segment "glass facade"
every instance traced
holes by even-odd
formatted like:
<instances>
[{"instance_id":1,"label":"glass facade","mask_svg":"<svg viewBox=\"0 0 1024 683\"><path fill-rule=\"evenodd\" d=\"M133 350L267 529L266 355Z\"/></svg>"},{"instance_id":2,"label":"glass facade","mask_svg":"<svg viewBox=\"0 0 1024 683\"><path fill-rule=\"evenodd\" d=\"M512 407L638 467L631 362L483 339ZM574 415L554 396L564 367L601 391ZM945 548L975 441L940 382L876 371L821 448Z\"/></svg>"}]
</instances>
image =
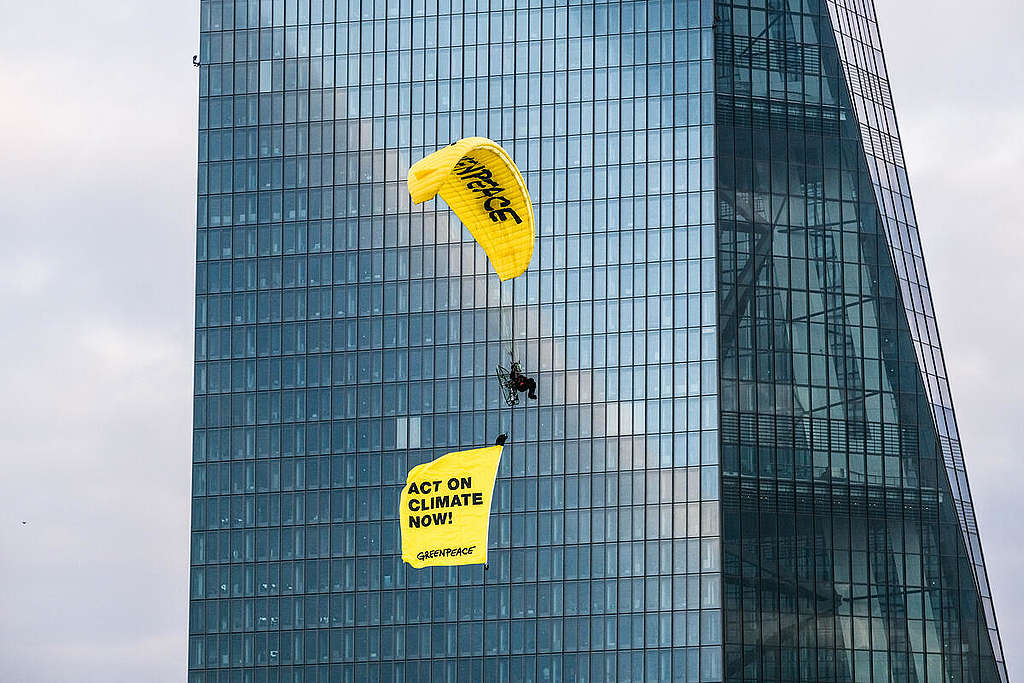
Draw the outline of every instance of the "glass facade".
<instances>
[{"instance_id":1,"label":"glass facade","mask_svg":"<svg viewBox=\"0 0 1024 683\"><path fill-rule=\"evenodd\" d=\"M1003 666L871 5L775 0L624 2L537 0L202 0L189 681L198 682L455 681L996 680ZM533 264L515 283L500 283L470 235L440 201L412 207L404 182L411 162L470 134L490 137L506 147L524 173L536 210L538 234ZM454 450L489 445L500 432L511 433L494 492L489 567L411 569L399 559L398 498L409 468ZM540 400L507 409L493 373L511 345L538 383Z\"/></svg>"},{"instance_id":2,"label":"glass facade","mask_svg":"<svg viewBox=\"0 0 1024 683\"><path fill-rule=\"evenodd\" d=\"M544 2L264 0L202 2L195 424L190 675L192 681L721 680L721 631L712 36L710 2ZM439 201L412 208L403 182L411 161L468 134L490 137L506 147L525 173L540 226L532 268L514 284L500 284L466 231ZM409 467L459 448L486 445L509 428L512 436L499 474L492 517L490 567L413 570L398 560L397 498ZM514 328L516 352L539 381L540 401L516 408L512 424L493 374Z\"/></svg>"},{"instance_id":3,"label":"glass facade","mask_svg":"<svg viewBox=\"0 0 1024 683\"><path fill-rule=\"evenodd\" d=\"M997 681L1005 675L925 274L873 8L870 2L719 0L716 4L716 101L719 230L724 637L727 680L797 680Z\"/></svg>"}]
</instances>

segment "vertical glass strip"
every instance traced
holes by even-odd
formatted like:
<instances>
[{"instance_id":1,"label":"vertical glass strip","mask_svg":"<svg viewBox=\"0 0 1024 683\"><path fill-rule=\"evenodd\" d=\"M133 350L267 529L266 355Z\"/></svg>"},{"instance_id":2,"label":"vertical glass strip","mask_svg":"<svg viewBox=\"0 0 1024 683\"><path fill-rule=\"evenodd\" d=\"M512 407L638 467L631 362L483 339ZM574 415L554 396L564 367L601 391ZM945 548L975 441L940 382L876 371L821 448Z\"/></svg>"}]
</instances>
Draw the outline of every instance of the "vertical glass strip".
<instances>
[{"instance_id":1,"label":"vertical glass strip","mask_svg":"<svg viewBox=\"0 0 1024 683\"><path fill-rule=\"evenodd\" d=\"M897 123L873 2L853 3L842 0L830 0L827 4L843 69L860 128L860 134L892 256L899 279L905 309L939 437L951 493L976 577L976 583L983 600L990 638L1003 682L1007 678L970 490L946 372Z\"/></svg>"},{"instance_id":2,"label":"vertical glass strip","mask_svg":"<svg viewBox=\"0 0 1024 683\"><path fill-rule=\"evenodd\" d=\"M862 112L852 98L825 3L717 1L716 40L720 318L724 635L726 680L994 680L998 674L969 550L962 534L929 398L926 370L920 362L887 234L885 199L876 194L861 126Z\"/></svg>"}]
</instances>

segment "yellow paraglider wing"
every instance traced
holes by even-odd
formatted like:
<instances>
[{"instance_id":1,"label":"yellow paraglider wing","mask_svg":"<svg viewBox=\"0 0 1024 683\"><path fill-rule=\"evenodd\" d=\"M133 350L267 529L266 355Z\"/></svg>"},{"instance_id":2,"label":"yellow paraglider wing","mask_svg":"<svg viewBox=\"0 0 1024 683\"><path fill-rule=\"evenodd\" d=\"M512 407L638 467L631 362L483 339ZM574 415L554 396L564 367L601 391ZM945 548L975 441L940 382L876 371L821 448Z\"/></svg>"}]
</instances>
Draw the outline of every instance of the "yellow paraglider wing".
<instances>
[{"instance_id":1,"label":"yellow paraglider wing","mask_svg":"<svg viewBox=\"0 0 1024 683\"><path fill-rule=\"evenodd\" d=\"M491 140L481 137L469 137L429 155L412 166L409 172L408 185L412 200L418 204L440 195L467 227L488 256L493 267L503 281L524 273L532 258L535 236L533 211L528 192L520 172L504 149Z\"/></svg>"}]
</instances>

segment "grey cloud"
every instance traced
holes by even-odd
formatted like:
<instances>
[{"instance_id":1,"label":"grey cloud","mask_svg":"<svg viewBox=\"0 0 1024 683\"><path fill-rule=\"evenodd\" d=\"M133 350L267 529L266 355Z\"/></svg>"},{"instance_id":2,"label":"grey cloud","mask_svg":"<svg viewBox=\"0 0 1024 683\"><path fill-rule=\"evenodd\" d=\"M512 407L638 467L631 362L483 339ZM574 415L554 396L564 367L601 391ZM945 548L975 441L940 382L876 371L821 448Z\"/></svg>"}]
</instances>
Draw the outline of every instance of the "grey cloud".
<instances>
[{"instance_id":1,"label":"grey cloud","mask_svg":"<svg viewBox=\"0 0 1024 683\"><path fill-rule=\"evenodd\" d=\"M6 94L0 124L4 153L0 163L0 321L0 463L0 602L9 618L0 621L0 679L23 681L182 681L186 662L194 226L196 71L189 63L197 42L197 7L143 2L97 3L55 2L6 8L0 43L0 89Z\"/></svg>"}]
</instances>

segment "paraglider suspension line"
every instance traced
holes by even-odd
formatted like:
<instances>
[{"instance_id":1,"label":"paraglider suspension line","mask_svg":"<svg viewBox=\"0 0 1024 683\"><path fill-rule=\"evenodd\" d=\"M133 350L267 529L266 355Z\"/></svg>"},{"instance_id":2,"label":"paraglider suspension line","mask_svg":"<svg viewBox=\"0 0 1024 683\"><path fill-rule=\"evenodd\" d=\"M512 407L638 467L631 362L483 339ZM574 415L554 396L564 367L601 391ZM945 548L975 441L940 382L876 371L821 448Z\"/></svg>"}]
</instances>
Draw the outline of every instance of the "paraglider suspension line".
<instances>
[{"instance_id":1,"label":"paraglider suspension line","mask_svg":"<svg viewBox=\"0 0 1024 683\"><path fill-rule=\"evenodd\" d=\"M514 346L516 337L515 336L515 326L516 322L515 315L515 291L516 279L512 279L512 292L511 315L511 341L512 359L514 362L515 351Z\"/></svg>"},{"instance_id":2,"label":"paraglider suspension line","mask_svg":"<svg viewBox=\"0 0 1024 683\"><path fill-rule=\"evenodd\" d=\"M515 327L516 323L515 314L515 303L516 305L515 292L516 278L512 278L512 299L510 308L511 316L510 328L511 332L510 351L511 356L510 361L511 365L515 363ZM514 439L514 414L515 416L514 404L510 404L510 418L509 433ZM516 396L518 399L518 392Z\"/></svg>"}]
</instances>

